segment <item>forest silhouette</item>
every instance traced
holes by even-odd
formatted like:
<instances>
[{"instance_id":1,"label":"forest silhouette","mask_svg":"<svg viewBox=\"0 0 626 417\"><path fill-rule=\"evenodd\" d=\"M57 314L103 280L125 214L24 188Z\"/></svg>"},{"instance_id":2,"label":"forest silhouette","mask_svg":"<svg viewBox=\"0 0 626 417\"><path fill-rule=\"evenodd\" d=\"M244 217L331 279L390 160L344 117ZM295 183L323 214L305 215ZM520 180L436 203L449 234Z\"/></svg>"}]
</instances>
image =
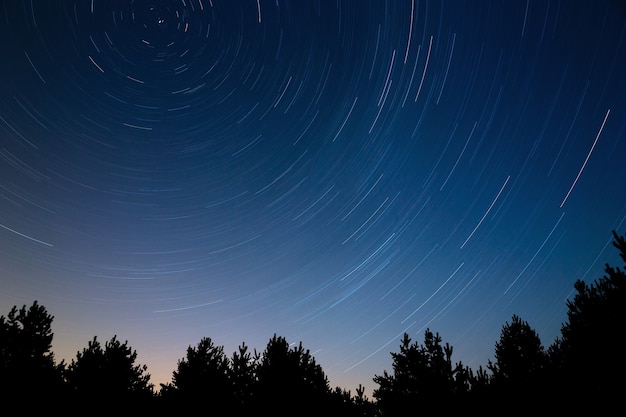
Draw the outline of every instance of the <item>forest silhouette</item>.
<instances>
[{"instance_id":1,"label":"forest silhouette","mask_svg":"<svg viewBox=\"0 0 626 417\"><path fill-rule=\"evenodd\" d=\"M31 306L13 307L6 316L0 316L0 397L5 409L24 414L60 412L66 415L114 413L122 415L182 415L196 413L221 416L258 415L281 416L403 416L431 412L450 414L470 411L488 415L568 413L621 414L626 385L626 364L622 353L626 307L626 275L623 269L605 264L605 275L589 284L579 279L574 283L575 295L566 301L567 317L561 328L561 333L548 348L544 347L536 331L517 314L502 326L500 338L495 345L494 359L476 370L452 360L453 347L443 341L440 335L427 329L420 344L405 333L396 352L391 352L392 368L372 377L376 387L370 400L361 385L354 392L338 387L332 388L321 366L302 344L290 345L285 338L274 334L262 352L250 351L244 341L230 357L208 337L202 338L196 346L190 346L176 365L171 382L154 389L146 365L137 364L137 352L115 336L102 344L96 335L70 362L56 362L52 349L52 315L35 300ZM613 244L626 264L626 239L613 231Z\"/></svg>"}]
</instances>

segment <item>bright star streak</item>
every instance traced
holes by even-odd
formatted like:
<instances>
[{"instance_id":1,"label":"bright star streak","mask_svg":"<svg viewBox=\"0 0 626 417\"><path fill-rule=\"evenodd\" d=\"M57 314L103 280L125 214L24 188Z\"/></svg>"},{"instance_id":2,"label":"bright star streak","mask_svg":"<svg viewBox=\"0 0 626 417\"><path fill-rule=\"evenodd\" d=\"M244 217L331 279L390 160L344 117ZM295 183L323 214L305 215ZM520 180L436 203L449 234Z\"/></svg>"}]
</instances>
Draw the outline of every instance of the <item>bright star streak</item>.
<instances>
[{"instance_id":1,"label":"bright star streak","mask_svg":"<svg viewBox=\"0 0 626 417\"><path fill-rule=\"evenodd\" d=\"M611 109L608 109L602 124L597 134L593 144L575 179L572 184L568 192L559 207L562 208L565 203L569 197L571 193L582 173L594 149L607 120Z\"/></svg>"},{"instance_id":2,"label":"bright star streak","mask_svg":"<svg viewBox=\"0 0 626 417\"><path fill-rule=\"evenodd\" d=\"M496 196L487 210L484 214L481 219L462 245L461 244L460 249L462 249L471 238L482 223L496 202L504 189L506 186L510 178L510 176L508 176L497 195Z\"/></svg>"}]
</instances>

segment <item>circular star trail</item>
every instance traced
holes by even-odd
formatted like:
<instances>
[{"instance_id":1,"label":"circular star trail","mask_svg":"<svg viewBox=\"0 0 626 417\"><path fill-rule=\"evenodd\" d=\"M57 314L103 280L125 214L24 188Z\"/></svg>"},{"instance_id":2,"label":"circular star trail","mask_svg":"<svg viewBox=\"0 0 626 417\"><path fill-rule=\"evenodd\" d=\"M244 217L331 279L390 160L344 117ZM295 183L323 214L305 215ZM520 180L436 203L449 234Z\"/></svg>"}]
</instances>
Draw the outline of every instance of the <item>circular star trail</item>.
<instances>
[{"instance_id":1,"label":"circular star trail","mask_svg":"<svg viewBox=\"0 0 626 417\"><path fill-rule=\"evenodd\" d=\"M70 359L94 337L126 339L148 366L153 383L169 382L177 361L205 335L232 353L242 342L261 351L274 333L310 349L335 387L374 389L372 378L387 368L404 332L419 342L428 327L455 347L453 359L477 369L491 358L502 326L515 313L530 323L547 347L559 333L576 278L590 282L602 275L604 264L619 261L611 246L611 230L626 231L626 116L626 8L618 1L549 2L371 1L195 0L173 1L30 1L2 3L0 21L3 40L0 92L0 314L37 299L52 315L56 359Z\"/></svg>"}]
</instances>

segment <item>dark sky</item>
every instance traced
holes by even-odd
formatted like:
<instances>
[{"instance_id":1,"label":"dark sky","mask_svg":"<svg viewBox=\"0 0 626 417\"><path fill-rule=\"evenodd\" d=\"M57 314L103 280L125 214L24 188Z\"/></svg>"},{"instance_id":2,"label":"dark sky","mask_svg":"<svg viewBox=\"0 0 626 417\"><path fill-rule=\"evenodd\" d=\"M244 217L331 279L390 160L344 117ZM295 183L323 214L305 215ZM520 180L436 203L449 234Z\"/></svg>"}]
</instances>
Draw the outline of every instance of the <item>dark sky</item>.
<instances>
[{"instance_id":1,"label":"dark sky","mask_svg":"<svg viewBox=\"0 0 626 417\"><path fill-rule=\"evenodd\" d=\"M335 387L374 389L373 376L391 368L391 352L397 350L404 331L420 343L428 327L454 347L453 359L476 369L491 360L502 326L516 313L537 331L547 348L559 334L576 278L591 282L603 275L605 262L620 265L610 231L626 232L626 11L623 1L476 1L357 0L13 1L0 5L2 52L0 71L0 314L37 300L53 315L55 358L69 360L93 338L127 340L152 375L152 383L169 382L177 361L206 335L230 355L243 342L261 352L274 333L309 348Z\"/></svg>"}]
</instances>

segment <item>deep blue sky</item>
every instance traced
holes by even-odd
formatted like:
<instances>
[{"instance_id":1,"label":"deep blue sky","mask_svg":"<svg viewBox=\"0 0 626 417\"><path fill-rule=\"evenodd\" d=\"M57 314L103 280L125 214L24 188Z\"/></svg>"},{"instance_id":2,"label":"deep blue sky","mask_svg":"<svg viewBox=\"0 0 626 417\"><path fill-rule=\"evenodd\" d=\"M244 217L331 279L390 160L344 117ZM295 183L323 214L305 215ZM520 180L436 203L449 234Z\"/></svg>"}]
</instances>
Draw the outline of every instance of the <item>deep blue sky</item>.
<instances>
[{"instance_id":1,"label":"deep blue sky","mask_svg":"<svg viewBox=\"0 0 626 417\"><path fill-rule=\"evenodd\" d=\"M403 332L421 342L428 327L454 347L453 359L476 369L491 359L502 327L515 313L537 330L546 348L559 334L576 278L590 282L602 276L605 262L620 265L610 231L626 232L626 7L622 1L499 1L327 0L43 1L3 1L0 10L2 53L0 69L0 314L38 299L52 315L56 358L70 360L96 335L102 342L116 335L136 350L157 384L167 381L186 348L208 335L230 355L243 342L261 352L274 333L309 348L335 387L374 389L373 376L391 368L391 351L397 351Z\"/></svg>"}]
</instances>

